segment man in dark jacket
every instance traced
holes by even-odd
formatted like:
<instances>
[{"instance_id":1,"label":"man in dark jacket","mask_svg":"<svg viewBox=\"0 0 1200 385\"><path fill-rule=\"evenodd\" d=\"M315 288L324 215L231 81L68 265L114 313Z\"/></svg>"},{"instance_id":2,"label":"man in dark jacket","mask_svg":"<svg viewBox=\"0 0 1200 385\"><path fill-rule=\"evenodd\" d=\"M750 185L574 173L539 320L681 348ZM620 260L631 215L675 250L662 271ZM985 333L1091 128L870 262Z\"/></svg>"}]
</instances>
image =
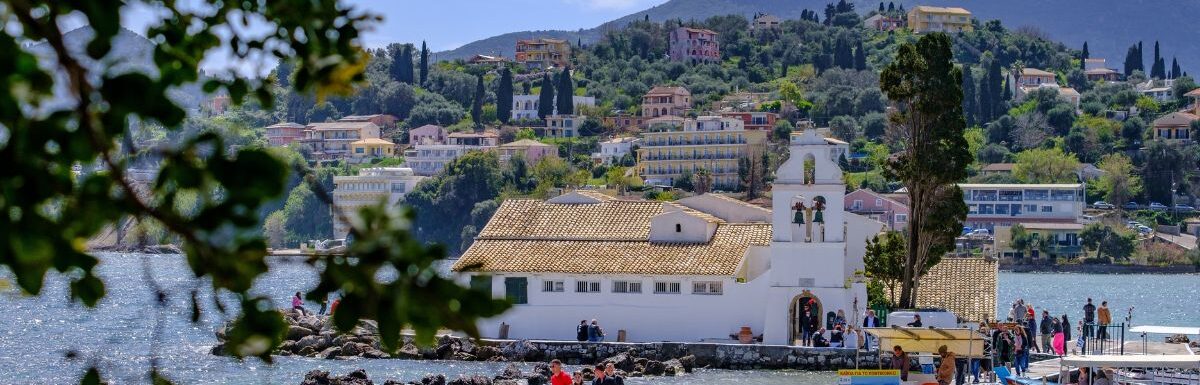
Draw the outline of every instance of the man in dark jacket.
<instances>
[{"instance_id":1,"label":"man in dark jacket","mask_svg":"<svg viewBox=\"0 0 1200 385\"><path fill-rule=\"evenodd\" d=\"M1051 352L1052 350L1051 341L1055 331L1054 328L1054 318L1050 316L1048 310L1043 310L1043 315L1039 325L1040 327L1042 351L1047 352Z\"/></svg>"},{"instance_id":2,"label":"man in dark jacket","mask_svg":"<svg viewBox=\"0 0 1200 385\"><path fill-rule=\"evenodd\" d=\"M588 340L588 333L589 327L586 320L581 320L581 323L577 327L577 340L581 342Z\"/></svg>"},{"instance_id":3,"label":"man in dark jacket","mask_svg":"<svg viewBox=\"0 0 1200 385\"><path fill-rule=\"evenodd\" d=\"M867 310L867 315L864 317L862 325L863 328L868 328L879 327L881 326L879 318L875 314L873 310ZM864 343L864 349L869 350L871 349L871 343L874 339L873 335L867 334Z\"/></svg>"},{"instance_id":4,"label":"man in dark jacket","mask_svg":"<svg viewBox=\"0 0 1200 385\"><path fill-rule=\"evenodd\" d=\"M1082 332L1085 339L1092 337L1092 329L1095 322L1095 318L1096 306L1092 302L1092 298L1087 298L1087 302L1083 307L1084 315Z\"/></svg>"}]
</instances>

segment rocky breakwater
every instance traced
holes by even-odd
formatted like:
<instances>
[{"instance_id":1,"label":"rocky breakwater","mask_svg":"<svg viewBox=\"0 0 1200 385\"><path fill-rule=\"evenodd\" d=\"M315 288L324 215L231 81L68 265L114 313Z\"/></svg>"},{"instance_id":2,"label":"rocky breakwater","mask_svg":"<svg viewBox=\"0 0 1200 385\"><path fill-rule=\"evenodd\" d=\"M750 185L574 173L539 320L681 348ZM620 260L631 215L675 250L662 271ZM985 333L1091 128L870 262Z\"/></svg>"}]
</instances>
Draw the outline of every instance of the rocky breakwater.
<instances>
[{"instance_id":1,"label":"rocky breakwater","mask_svg":"<svg viewBox=\"0 0 1200 385\"><path fill-rule=\"evenodd\" d=\"M285 341L272 353L283 356L300 356L330 359L345 357L386 358L392 356L383 351L379 341L377 324L373 321L364 321L348 333L339 333L335 330L329 317L302 314L295 310L289 309L282 312L288 324L288 329ZM216 333L219 343L210 350L214 355L225 355L226 330L223 328Z\"/></svg>"},{"instance_id":2,"label":"rocky breakwater","mask_svg":"<svg viewBox=\"0 0 1200 385\"><path fill-rule=\"evenodd\" d=\"M543 385L550 384L549 379L552 374L548 364L537 364L530 373L524 373L514 365L510 364L494 377L489 377L481 375L463 376L456 378L448 378L444 375L438 374L427 375L419 380L406 382L389 379L380 384L384 385L525 385ZM377 383L371 380L363 369L359 369L342 376L332 375L328 371L315 370L308 372L300 385L373 385Z\"/></svg>"}]
</instances>

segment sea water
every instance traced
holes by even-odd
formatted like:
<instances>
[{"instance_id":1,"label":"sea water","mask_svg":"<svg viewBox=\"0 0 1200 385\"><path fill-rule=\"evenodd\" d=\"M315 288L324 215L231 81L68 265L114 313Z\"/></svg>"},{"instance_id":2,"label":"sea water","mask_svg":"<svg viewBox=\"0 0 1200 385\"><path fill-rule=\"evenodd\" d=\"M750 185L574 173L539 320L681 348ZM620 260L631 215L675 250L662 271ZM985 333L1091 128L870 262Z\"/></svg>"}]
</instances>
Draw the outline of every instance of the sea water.
<instances>
[{"instance_id":1,"label":"sea water","mask_svg":"<svg viewBox=\"0 0 1200 385\"><path fill-rule=\"evenodd\" d=\"M107 295L94 310L70 302L65 280L57 273L49 274L43 291L36 297L24 297L10 290L0 293L0 384L75 384L88 366L98 366L105 379L113 383L144 383L153 358L164 375L180 384L298 384L306 372L316 369L343 374L362 367L378 384L387 379L414 381L429 373L442 373L452 377L462 374L495 375L506 363L402 360L327 360L297 357L277 357L271 365L252 358L244 361L208 354L216 340L212 332L228 319L215 310L207 281L194 278L181 255L104 254L98 272L107 285ZM1200 289L1200 275L1146 275L1020 274L1000 273L1000 305L1020 297L1040 307L1069 311L1074 320L1085 296L1109 300L1115 319L1125 304L1136 304L1134 319L1139 324L1199 325L1194 301ZM811 385L836 383L835 374L828 372L699 370L684 377L629 379L630 384L780 384ZM300 261L286 259L272 259L270 272L256 280L254 293L272 298L279 307L288 307L292 293L310 288L318 278L312 269ZM189 292L198 290L205 313L200 323L190 323ZM166 307L156 309L154 295L148 288L152 281L168 294ZM237 306L232 297L219 298L230 308ZM12 278L7 272L0 272L0 277Z\"/></svg>"}]
</instances>

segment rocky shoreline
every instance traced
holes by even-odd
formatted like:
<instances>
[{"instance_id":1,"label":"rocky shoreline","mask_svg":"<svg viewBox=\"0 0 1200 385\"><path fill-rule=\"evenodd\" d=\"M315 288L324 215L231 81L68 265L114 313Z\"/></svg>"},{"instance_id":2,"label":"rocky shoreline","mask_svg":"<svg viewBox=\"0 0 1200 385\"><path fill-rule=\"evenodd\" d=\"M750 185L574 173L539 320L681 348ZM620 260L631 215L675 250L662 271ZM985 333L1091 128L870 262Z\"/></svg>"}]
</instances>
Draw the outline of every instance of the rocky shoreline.
<instances>
[{"instance_id":1,"label":"rocky shoreline","mask_svg":"<svg viewBox=\"0 0 1200 385\"><path fill-rule=\"evenodd\" d=\"M294 309L281 310L288 325L286 340L272 353L282 356L298 356L327 359L380 358L505 362L535 362L533 373L522 373L516 365L510 365L494 377L477 376L448 379L441 375L432 375L412 384L467 385L527 383L533 385L548 383L549 369L546 361L556 357L572 365L603 363L613 363L619 375L630 377L653 376L676 376L691 372L696 365L696 356L687 354L680 354L669 359L661 360L663 352L653 351L653 357L642 357L640 349L630 348L617 352L612 349L595 349L587 343L577 343L572 353L562 349L550 351L530 341L505 341L496 345L482 344L475 340L450 336L441 336L434 346L418 347L409 335L404 337L402 347L392 354L383 351L378 336L378 329L374 321L364 321L348 333L337 333L328 317L301 314ZM364 371L359 370L343 376L332 376L327 372L314 370L307 374L303 384L338 384L355 385L372 383ZM216 355L224 355L225 329L216 332L219 343L210 352ZM585 377L591 377L591 370L584 369ZM401 382L389 381L384 384L405 384Z\"/></svg>"},{"instance_id":2,"label":"rocky shoreline","mask_svg":"<svg viewBox=\"0 0 1200 385\"><path fill-rule=\"evenodd\" d=\"M98 252L132 253L149 254L182 254L183 252L179 246L172 244L148 245L122 244L114 246L90 247L87 251Z\"/></svg>"}]
</instances>

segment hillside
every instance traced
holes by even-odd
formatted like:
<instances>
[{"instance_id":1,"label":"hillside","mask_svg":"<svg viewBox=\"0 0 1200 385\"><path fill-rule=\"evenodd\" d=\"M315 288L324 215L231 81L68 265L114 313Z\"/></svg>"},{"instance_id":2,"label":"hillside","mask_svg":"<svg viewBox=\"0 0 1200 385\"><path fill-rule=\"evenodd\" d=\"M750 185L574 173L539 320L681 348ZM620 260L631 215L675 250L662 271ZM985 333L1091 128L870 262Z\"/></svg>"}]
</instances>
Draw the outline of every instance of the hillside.
<instances>
[{"instance_id":1,"label":"hillside","mask_svg":"<svg viewBox=\"0 0 1200 385\"><path fill-rule=\"evenodd\" d=\"M1092 57L1106 58L1110 67L1120 67L1128 47L1140 40L1145 41L1148 69L1154 40L1160 40L1168 66L1172 57L1177 57L1185 72L1194 73L1200 68L1200 52L1192 40L1197 35L1192 28L1194 15L1200 14L1200 1L1168 2L1153 0L1067 0L1047 2L1038 0L986 1L923 0L918 2L895 1L909 8L916 4L961 6L970 9L979 19L1000 19L1006 27L1033 26L1045 33L1049 38L1078 49L1087 40ZM602 36L602 32L648 16L654 22L668 19L699 20L715 15L740 14L748 16L764 11L788 19L798 18L802 9L809 9L821 12L828 0L672 0L658 6L631 14L594 28L576 31L532 31L514 32L476 41L455 49L438 53L437 58L443 60L467 58L475 54L499 53L511 57L515 41L521 38L542 36L590 42ZM877 6L877 1L855 1L862 13Z\"/></svg>"}]
</instances>

